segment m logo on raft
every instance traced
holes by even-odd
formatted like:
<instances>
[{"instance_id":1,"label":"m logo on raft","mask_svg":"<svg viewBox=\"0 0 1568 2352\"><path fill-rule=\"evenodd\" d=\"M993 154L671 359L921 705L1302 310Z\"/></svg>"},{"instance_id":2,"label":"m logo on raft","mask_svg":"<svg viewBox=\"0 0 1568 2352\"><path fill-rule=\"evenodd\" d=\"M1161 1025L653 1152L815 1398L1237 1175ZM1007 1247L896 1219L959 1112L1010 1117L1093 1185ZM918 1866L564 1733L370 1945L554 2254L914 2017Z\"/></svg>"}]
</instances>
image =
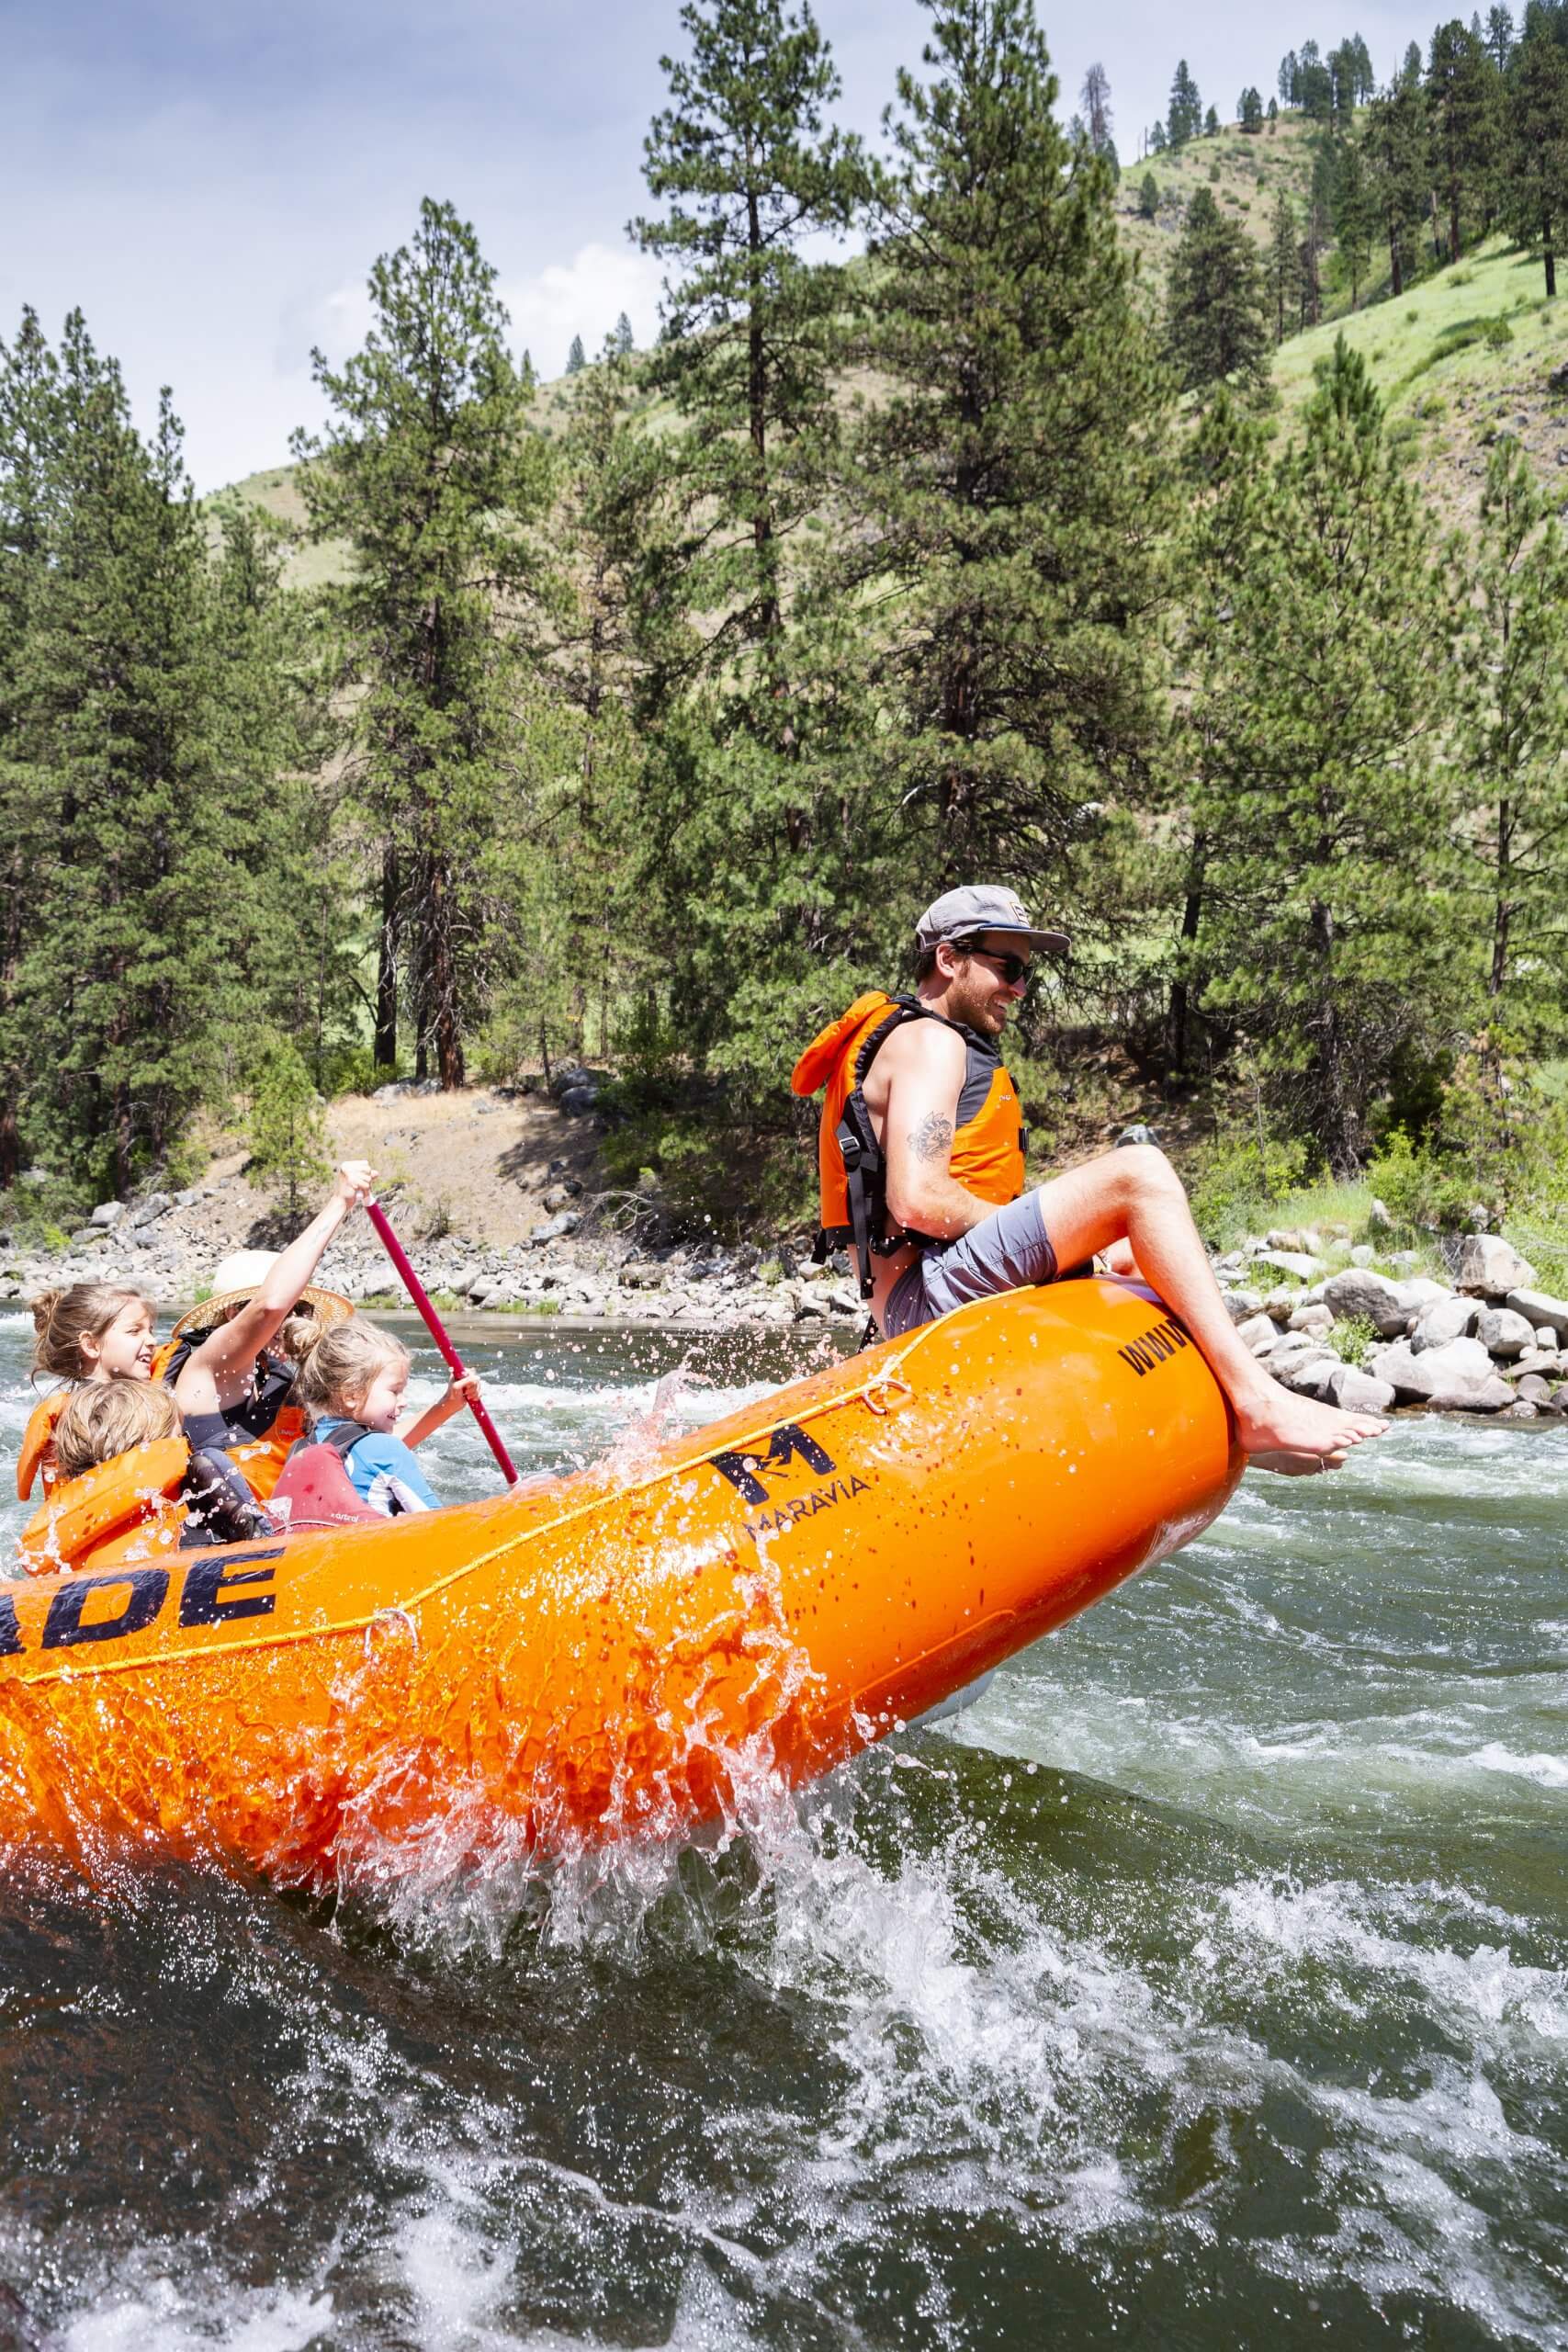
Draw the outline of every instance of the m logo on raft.
<instances>
[{"instance_id":1,"label":"m logo on raft","mask_svg":"<svg viewBox=\"0 0 1568 2352\"><path fill-rule=\"evenodd\" d=\"M172 1574L164 1566L126 1566L99 1574L71 1576L53 1592L37 1646L46 1651L117 1640L146 1630L158 1619L169 1596ZM178 1624L185 1629L272 1614L276 1606L276 1593L237 1589L272 1584L275 1570L252 1564L276 1560L283 1556L283 1545L200 1560L186 1570L179 1593ZM0 1594L0 1656L22 1655L26 1647L13 1598ZM100 1594L113 1600L112 1610L88 1617L87 1611Z\"/></svg>"},{"instance_id":2,"label":"m logo on raft","mask_svg":"<svg viewBox=\"0 0 1568 2352\"><path fill-rule=\"evenodd\" d=\"M760 1535L776 1533L869 1490L869 1482L853 1471L846 1476L833 1476L837 1464L820 1443L796 1424L780 1424L771 1434L767 1454L728 1453L714 1455L712 1464L750 1507L774 1500L762 1479L778 1475L797 1458L815 1475L830 1476L831 1484L777 1502L777 1507L745 1523L743 1532L754 1542Z\"/></svg>"},{"instance_id":3,"label":"m logo on raft","mask_svg":"<svg viewBox=\"0 0 1568 2352\"><path fill-rule=\"evenodd\" d=\"M1173 1318L1167 1317L1130 1343L1117 1349L1118 1355L1141 1378L1190 1344L1188 1335Z\"/></svg>"}]
</instances>

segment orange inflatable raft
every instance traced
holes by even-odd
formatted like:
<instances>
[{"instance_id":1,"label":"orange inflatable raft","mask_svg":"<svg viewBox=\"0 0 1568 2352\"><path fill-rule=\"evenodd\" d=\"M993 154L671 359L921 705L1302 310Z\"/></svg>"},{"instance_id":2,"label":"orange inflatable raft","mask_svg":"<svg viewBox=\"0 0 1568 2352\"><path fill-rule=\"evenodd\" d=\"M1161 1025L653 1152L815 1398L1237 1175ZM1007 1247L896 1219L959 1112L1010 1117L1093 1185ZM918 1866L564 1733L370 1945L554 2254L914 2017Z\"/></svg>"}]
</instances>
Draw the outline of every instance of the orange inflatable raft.
<instances>
[{"instance_id":1,"label":"orange inflatable raft","mask_svg":"<svg viewBox=\"0 0 1568 2352\"><path fill-rule=\"evenodd\" d=\"M1201 1532L1227 1501L1242 1467L1227 1410L1203 1359L1159 1303L1134 1284L1089 1279L983 1302L819 1374L695 1434L443 1512L186 1553L155 1545L103 1571L0 1581L0 1842L93 1852L106 1841L240 1857L284 1883L317 1885L399 1866L433 1829L481 1851L500 1834L548 1852L616 1838L682 1835L732 1809L749 1774L803 1781L930 1708Z\"/></svg>"}]
</instances>

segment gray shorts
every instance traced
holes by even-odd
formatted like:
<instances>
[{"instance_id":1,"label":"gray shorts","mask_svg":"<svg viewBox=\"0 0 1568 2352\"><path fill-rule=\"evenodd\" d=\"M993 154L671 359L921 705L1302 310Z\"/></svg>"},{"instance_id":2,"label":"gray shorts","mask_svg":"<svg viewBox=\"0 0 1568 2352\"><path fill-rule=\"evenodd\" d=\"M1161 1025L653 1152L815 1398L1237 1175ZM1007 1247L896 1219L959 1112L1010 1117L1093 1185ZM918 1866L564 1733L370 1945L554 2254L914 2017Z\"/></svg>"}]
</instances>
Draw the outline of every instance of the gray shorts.
<instances>
[{"instance_id":1,"label":"gray shorts","mask_svg":"<svg viewBox=\"0 0 1568 2352\"><path fill-rule=\"evenodd\" d=\"M896 1339L962 1305L1016 1288L1050 1283L1059 1272L1055 1250L1045 1230L1037 1190L1032 1190L987 1216L953 1242L929 1247L897 1281L884 1304L884 1336Z\"/></svg>"}]
</instances>

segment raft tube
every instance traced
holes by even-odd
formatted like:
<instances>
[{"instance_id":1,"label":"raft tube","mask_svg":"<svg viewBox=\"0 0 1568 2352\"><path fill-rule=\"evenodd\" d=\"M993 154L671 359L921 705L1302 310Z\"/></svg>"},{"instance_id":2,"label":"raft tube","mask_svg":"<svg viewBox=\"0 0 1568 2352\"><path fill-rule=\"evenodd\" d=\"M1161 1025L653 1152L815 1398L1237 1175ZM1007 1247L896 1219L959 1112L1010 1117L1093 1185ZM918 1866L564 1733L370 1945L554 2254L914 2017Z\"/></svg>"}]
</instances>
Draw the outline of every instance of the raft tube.
<instances>
[{"instance_id":1,"label":"raft tube","mask_svg":"<svg viewBox=\"0 0 1568 2352\"><path fill-rule=\"evenodd\" d=\"M756 1773L799 1785L931 1709L1205 1528L1228 1500L1243 1467L1228 1411L1201 1354L1152 1294L1131 1283L1092 1278L984 1301L798 1383L703 1430L442 1512L117 1564L107 1572L0 1580L0 1843L82 1854L103 1844L239 1858L284 1883L318 1886L395 1870L434 1832L481 1854L501 1837L548 1855L615 1839L681 1837L734 1811Z\"/></svg>"}]
</instances>

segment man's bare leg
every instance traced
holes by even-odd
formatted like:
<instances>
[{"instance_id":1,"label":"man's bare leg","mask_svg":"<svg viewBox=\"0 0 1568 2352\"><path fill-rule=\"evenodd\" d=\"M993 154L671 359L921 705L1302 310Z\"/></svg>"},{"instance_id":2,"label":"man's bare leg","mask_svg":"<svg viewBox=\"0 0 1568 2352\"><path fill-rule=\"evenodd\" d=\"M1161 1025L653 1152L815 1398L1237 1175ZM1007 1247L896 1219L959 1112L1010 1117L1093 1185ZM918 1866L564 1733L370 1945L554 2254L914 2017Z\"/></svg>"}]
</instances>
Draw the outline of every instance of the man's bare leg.
<instances>
[{"instance_id":1,"label":"man's bare leg","mask_svg":"<svg viewBox=\"0 0 1568 2352\"><path fill-rule=\"evenodd\" d=\"M1271 1377L1240 1340L1217 1286L1179 1179L1160 1149L1139 1144L1119 1148L1043 1185L1038 1193L1046 1231L1061 1265L1074 1265L1125 1238L1143 1274L1179 1318L1206 1358L1235 1416L1241 1442L1249 1455L1270 1457L1267 1465L1287 1471L1339 1466L1353 1446L1384 1432L1387 1423L1292 1395Z\"/></svg>"}]
</instances>

